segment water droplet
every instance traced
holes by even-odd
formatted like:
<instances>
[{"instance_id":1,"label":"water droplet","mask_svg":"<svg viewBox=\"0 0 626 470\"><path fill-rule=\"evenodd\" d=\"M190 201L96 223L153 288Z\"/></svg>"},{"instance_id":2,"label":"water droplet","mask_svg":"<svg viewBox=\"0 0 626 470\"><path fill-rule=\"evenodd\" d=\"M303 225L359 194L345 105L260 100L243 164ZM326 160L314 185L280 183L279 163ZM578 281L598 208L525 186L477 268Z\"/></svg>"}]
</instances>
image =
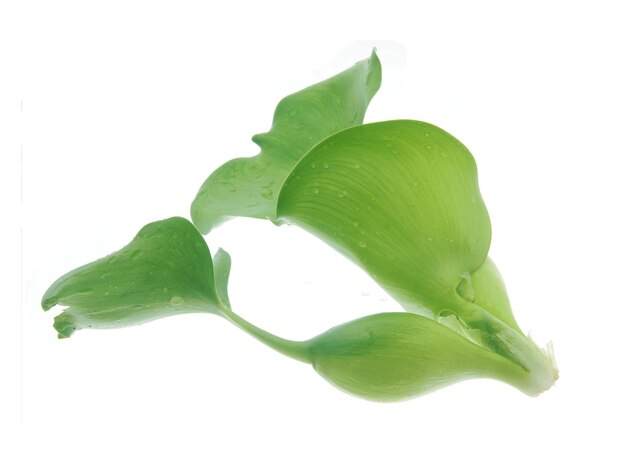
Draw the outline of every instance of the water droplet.
<instances>
[{"instance_id":1,"label":"water droplet","mask_svg":"<svg viewBox=\"0 0 626 470\"><path fill-rule=\"evenodd\" d=\"M314 163L312 163L311 166L311 168L315 169L316 168L316 164Z\"/></svg>"},{"instance_id":2,"label":"water droplet","mask_svg":"<svg viewBox=\"0 0 626 470\"><path fill-rule=\"evenodd\" d=\"M318 194L319 192L319 188L315 187L314 189L313 187L313 193Z\"/></svg>"},{"instance_id":3,"label":"water droplet","mask_svg":"<svg viewBox=\"0 0 626 470\"><path fill-rule=\"evenodd\" d=\"M365 241L362 240L358 242L358 245L363 248L366 248L367 245Z\"/></svg>"},{"instance_id":4,"label":"water droplet","mask_svg":"<svg viewBox=\"0 0 626 470\"><path fill-rule=\"evenodd\" d=\"M299 175L294 178L299 181L301 178Z\"/></svg>"},{"instance_id":5,"label":"water droplet","mask_svg":"<svg viewBox=\"0 0 626 470\"><path fill-rule=\"evenodd\" d=\"M355 219L352 223L354 227L358 227L360 225L360 221L356 220Z\"/></svg>"},{"instance_id":6,"label":"water droplet","mask_svg":"<svg viewBox=\"0 0 626 470\"><path fill-rule=\"evenodd\" d=\"M428 240L430 242L434 241L433 240L433 238L429 237Z\"/></svg>"},{"instance_id":7,"label":"water droplet","mask_svg":"<svg viewBox=\"0 0 626 470\"><path fill-rule=\"evenodd\" d=\"M432 145L427 145L426 148L427 150L431 150L432 149Z\"/></svg>"},{"instance_id":8,"label":"water droplet","mask_svg":"<svg viewBox=\"0 0 626 470\"><path fill-rule=\"evenodd\" d=\"M272 197L273 193L274 192L270 189L265 189L260 193L261 197L262 197L266 199L270 199Z\"/></svg>"},{"instance_id":9,"label":"water droplet","mask_svg":"<svg viewBox=\"0 0 626 470\"><path fill-rule=\"evenodd\" d=\"M348 191L344 189L343 191L342 189L342 194L344 195L348 195Z\"/></svg>"},{"instance_id":10,"label":"water droplet","mask_svg":"<svg viewBox=\"0 0 626 470\"><path fill-rule=\"evenodd\" d=\"M430 137L430 133L428 132L426 132L425 131L424 136L428 138Z\"/></svg>"},{"instance_id":11,"label":"water droplet","mask_svg":"<svg viewBox=\"0 0 626 470\"><path fill-rule=\"evenodd\" d=\"M178 296L175 296L171 298L169 302L171 306L179 306L184 304L184 299Z\"/></svg>"},{"instance_id":12,"label":"water droplet","mask_svg":"<svg viewBox=\"0 0 626 470\"><path fill-rule=\"evenodd\" d=\"M329 164L328 163L324 163L322 165L324 169L325 167L325 169L329 168Z\"/></svg>"},{"instance_id":13,"label":"water droplet","mask_svg":"<svg viewBox=\"0 0 626 470\"><path fill-rule=\"evenodd\" d=\"M296 108L292 109L289 113L289 117L293 118L294 117L298 114L298 110L299 109Z\"/></svg>"},{"instance_id":14,"label":"water droplet","mask_svg":"<svg viewBox=\"0 0 626 470\"><path fill-rule=\"evenodd\" d=\"M107 296L109 295L109 292L107 291L105 291L104 295Z\"/></svg>"},{"instance_id":15,"label":"water droplet","mask_svg":"<svg viewBox=\"0 0 626 470\"><path fill-rule=\"evenodd\" d=\"M355 169L358 169L362 166L358 163L356 163L353 165Z\"/></svg>"}]
</instances>

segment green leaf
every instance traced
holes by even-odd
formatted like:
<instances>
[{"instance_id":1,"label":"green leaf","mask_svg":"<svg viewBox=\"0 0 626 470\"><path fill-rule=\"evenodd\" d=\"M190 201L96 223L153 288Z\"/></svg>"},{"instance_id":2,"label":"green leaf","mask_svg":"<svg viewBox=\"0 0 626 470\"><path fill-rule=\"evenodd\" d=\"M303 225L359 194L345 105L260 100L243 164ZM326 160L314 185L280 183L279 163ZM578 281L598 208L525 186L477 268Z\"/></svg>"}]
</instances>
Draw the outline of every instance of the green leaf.
<instances>
[{"instance_id":1,"label":"green leaf","mask_svg":"<svg viewBox=\"0 0 626 470\"><path fill-rule=\"evenodd\" d=\"M214 256L213 259L213 268L216 281L216 292L221 304L229 309L231 308L228 291L228 284L231 267L231 256L225 251L220 248Z\"/></svg>"},{"instance_id":2,"label":"green leaf","mask_svg":"<svg viewBox=\"0 0 626 470\"><path fill-rule=\"evenodd\" d=\"M69 337L77 328L113 328L133 325L179 313L199 311L218 312L222 302L228 302L226 287L230 262L226 252L218 253L219 287L216 292L211 256L205 241L192 224L184 218L176 217L146 225L126 247L101 259L78 268L66 274L53 283L43 296L42 306L46 311L58 304L67 308L56 318L54 325L61 337Z\"/></svg>"},{"instance_id":3,"label":"green leaf","mask_svg":"<svg viewBox=\"0 0 626 470\"><path fill-rule=\"evenodd\" d=\"M475 162L468 150L450 134L431 124L415 121L390 121L364 125L344 130L330 137L311 150L296 166L285 183L278 200L278 215L281 220L303 227L331 245L363 268L385 289L409 311L422 311L426 308L435 314L457 309L457 287L484 263L489 249L491 233L489 217L479 191Z\"/></svg>"},{"instance_id":4,"label":"green leaf","mask_svg":"<svg viewBox=\"0 0 626 470\"><path fill-rule=\"evenodd\" d=\"M276 219L276 201L281 187L288 174L303 155L316 144L328 136L348 127L361 124L368 105L381 84L381 67L376 53L372 52L371 57L358 63L336 76L286 97L279 103L275 111L272 128L269 132L254 136L253 140L262 150L256 157L235 159L226 163L213 172L203 184L192 204L191 213L193 222L202 233L207 233L213 228L229 218L236 216Z\"/></svg>"},{"instance_id":5,"label":"green leaf","mask_svg":"<svg viewBox=\"0 0 626 470\"><path fill-rule=\"evenodd\" d=\"M543 368L543 363L533 364L532 372L501 356L469 341L437 322L421 316L408 313L383 313L365 317L336 327L309 341L311 361L317 372L340 389L365 398L378 401L393 401L407 399L462 380L481 377L498 379L516 387L528 394L535 395L550 387L554 380L555 371L551 367Z\"/></svg>"},{"instance_id":6,"label":"green leaf","mask_svg":"<svg viewBox=\"0 0 626 470\"><path fill-rule=\"evenodd\" d=\"M466 299L478 305L503 322L518 332L522 333L513 315L510 303L503 280L494 262L488 257L478 270L471 274L471 287L473 294L473 299Z\"/></svg>"}]
</instances>

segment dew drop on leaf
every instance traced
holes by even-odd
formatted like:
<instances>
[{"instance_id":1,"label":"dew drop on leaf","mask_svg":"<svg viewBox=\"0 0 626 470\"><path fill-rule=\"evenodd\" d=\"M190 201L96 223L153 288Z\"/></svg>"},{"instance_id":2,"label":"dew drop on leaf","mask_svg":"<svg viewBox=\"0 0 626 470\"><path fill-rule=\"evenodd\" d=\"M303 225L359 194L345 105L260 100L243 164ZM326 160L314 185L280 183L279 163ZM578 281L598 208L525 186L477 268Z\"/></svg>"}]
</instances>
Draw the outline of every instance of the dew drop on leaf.
<instances>
[{"instance_id":1,"label":"dew drop on leaf","mask_svg":"<svg viewBox=\"0 0 626 470\"><path fill-rule=\"evenodd\" d=\"M175 296L171 298L169 303L173 306L179 306L184 304L184 299L178 296Z\"/></svg>"}]
</instances>

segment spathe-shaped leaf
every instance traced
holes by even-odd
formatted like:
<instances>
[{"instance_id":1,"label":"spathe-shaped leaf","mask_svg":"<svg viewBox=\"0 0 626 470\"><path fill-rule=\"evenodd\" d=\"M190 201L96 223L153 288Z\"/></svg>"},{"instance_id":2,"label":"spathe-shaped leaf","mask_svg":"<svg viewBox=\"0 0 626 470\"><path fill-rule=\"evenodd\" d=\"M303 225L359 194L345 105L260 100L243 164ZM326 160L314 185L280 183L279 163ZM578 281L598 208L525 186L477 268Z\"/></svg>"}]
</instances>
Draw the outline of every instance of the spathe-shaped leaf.
<instances>
[{"instance_id":1,"label":"spathe-shaped leaf","mask_svg":"<svg viewBox=\"0 0 626 470\"><path fill-rule=\"evenodd\" d=\"M296 166L285 183L278 200L278 215L281 220L301 226L333 246L362 267L409 311L419 311L426 307L436 314L456 309L457 287L484 263L489 249L491 233L489 217L479 191L475 161L469 151L455 138L436 126L423 122L402 120L376 123L350 128L333 135L311 150Z\"/></svg>"},{"instance_id":2,"label":"spathe-shaped leaf","mask_svg":"<svg viewBox=\"0 0 626 470\"><path fill-rule=\"evenodd\" d=\"M195 227L184 218L176 217L146 225L126 247L103 258L78 268L66 274L53 283L43 296L42 307L47 310L58 304L65 307L64 312L55 318L55 325L60 337L69 337L77 328L111 328L134 325L173 314L198 311L217 312L223 302L228 304L226 290L230 261L226 252L218 252L216 263L220 285L216 288L211 256L205 241Z\"/></svg>"},{"instance_id":3,"label":"spathe-shaped leaf","mask_svg":"<svg viewBox=\"0 0 626 470\"><path fill-rule=\"evenodd\" d=\"M503 280L494 262L488 257L480 268L469 276L469 282L464 282L460 285L461 289L457 288L457 292L462 295L465 299L481 307L492 315L512 328L517 332L522 333L514 317ZM463 296L462 288L467 289L467 297Z\"/></svg>"},{"instance_id":4,"label":"spathe-shaped leaf","mask_svg":"<svg viewBox=\"0 0 626 470\"><path fill-rule=\"evenodd\" d=\"M317 143L332 134L348 127L361 124L368 105L381 84L381 66L376 53L372 52L371 57L358 63L338 75L286 97L279 103L275 111L272 128L269 132L254 136L252 140L260 146L261 152L255 157L230 160L213 172L203 184L192 204L191 213L193 222L201 232L208 233L211 229L230 217L243 216L276 220L276 201L283 182L300 158Z\"/></svg>"},{"instance_id":5,"label":"spathe-shaped leaf","mask_svg":"<svg viewBox=\"0 0 626 470\"><path fill-rule=\"evenodd\" d=\"M364 317L336 327L309 341L309 352L313 366L322 376L342 390L376 401L397 401L420 395L462 380L481 377L497 379L508 383L531 395L535 395L550 387L555 379L556 371L551 363L546 364L541 354L534 356L527 369L510 360L471 342L435 321L422 316L409 313L383 313Z\"/></svg>"}]
</instances>

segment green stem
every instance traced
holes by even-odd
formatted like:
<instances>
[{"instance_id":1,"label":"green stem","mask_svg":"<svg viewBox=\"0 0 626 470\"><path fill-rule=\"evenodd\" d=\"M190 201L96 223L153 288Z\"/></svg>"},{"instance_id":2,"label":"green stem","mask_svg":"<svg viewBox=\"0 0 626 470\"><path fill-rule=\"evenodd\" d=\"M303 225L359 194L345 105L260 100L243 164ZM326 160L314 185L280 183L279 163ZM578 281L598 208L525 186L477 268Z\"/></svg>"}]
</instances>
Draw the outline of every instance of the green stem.
<instances>
[{"instance_id":1,"label":"green stem","mask_svg":"<svg viewBox=\"0 0 626 470\"><path fill-rule=\"evenodd\" d=\"M308 341L296 341L288 340L272 334L252 324L241 317L225 306L220 309L219 314L253 337L257 339L271 348L291 358L310 364L311 360Z\"/></svg>"},{"instance_id":2,"label":"green stem","mask_svg":"<svg viewBox=\"0 0 626 470\"><path fill-rule=\"evenodd\" d=\"M486 346L494 352L512 362L521 369L516 375L503 375L500 379L518 388L529 395L535 396L550 388L558 378L558 371L550 346L546 352L540 348L530 339L496 318L487 311L480 307L459 297L459 305L462 317L470 328L476 328L486 332L488 340Z\"/></svg>"}]
</instances>

